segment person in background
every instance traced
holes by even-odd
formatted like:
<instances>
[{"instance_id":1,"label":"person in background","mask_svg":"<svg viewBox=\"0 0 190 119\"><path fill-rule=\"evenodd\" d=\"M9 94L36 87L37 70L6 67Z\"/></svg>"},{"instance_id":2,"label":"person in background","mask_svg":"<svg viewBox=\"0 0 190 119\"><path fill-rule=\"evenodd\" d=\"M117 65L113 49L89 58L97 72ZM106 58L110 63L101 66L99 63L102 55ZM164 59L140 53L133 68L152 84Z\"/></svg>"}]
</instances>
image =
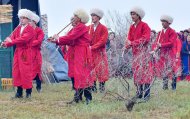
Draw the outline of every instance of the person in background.
<instances>
[{"instance_id":1,"label":"person in background","mask_svg":"<svg viewBox=\"0 0 190 119\"><path fill-rule=\"evenodd\" d=\"M177 81L180 80L181 72L182 71L181 68L181 56L182 42L179 38L180 38L180 34L178 32L177 34L177 38L175 43L174 44L173 51L175 56L173 57L175 58L174 63L173 69L171 70L173 70L172 74L173 72L172 78L172 82L171 84L172 90L176 90Z\"/></svg>"},{"instance_id":2,"label":"person in background","mask_svg":"<svg viewBox=\"0 0 190 119\"><path fill-rule=\"evenodd\" d=\"M151 30L151 42L154 42L156 38L157 33L156 32L155 30Z\"/></svg>"},{"instance_id":3,"label":"person in background","mask_svg":"<svg viewBox=\"0 0 190 119\"><path fill-rule=\"evenodd\" d=\"M190 34L188 34L187 39L184 43L183 41L181 54L182 58L182 79L186 78L186 80L190 81Z\"/></svg>"},{"instance_id":4,"label":"person in background","mask_svg":"<svg viewBox=\"0 0 190 119\"><path fill-rule=\"evenodd\" d=\"M32 44L31 47L32 45L33 55L33 68L32 66L33 70L32 69L34 80L36 80L36 88L39 93L41 92L41 91L42 75L41 77L42 73L41 69L42 65L42 56L40 50L41 52L41 45L44 38L44 34L43 30L39 27L37 25L40 20L40 17L34 13L32 13L31 21L30 23L34 29L35 30L35 34L36 34L33 41L32 40Z\"/></svg>"},{"instance_id":5,"label":"person in background","mask_svg":"<svg viewBox=\"0 0 190 119\"><path fill-rule=\"evenodd\" d=\"M183 36L183 41L187 41L187 37L189 33L190 32L186 29L185 31L184 29Z\"/></svg>"},{"instance_id":6,"label":"person in background","mask_svg":"<svg viewBox=\"0 0 190 119\"><path fill-rule=\"evenodd\" d=\"M108 51L111 47L111 40L113 45L113 42L114 38L115 40L115 32L110 32L108 36L108 39L106 43L106 51ZM115 45L116 45L116 44L115 43Z\"/></svg>"}]
</instances>

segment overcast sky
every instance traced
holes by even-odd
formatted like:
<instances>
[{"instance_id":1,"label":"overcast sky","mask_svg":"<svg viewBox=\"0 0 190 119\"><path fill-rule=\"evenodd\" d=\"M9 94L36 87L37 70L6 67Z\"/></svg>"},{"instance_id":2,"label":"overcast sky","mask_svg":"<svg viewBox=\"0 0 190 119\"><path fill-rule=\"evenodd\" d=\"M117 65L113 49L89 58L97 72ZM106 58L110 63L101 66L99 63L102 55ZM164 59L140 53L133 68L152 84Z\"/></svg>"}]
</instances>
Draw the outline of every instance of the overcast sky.
<instances>
[{"instance_id":1,"label":"overcast sky","mask_svg":"<svg viewBox=\"0 0 190 119\"><path fill-rule=\"evenodd\" d=\"M41 14L47 14L48 16L48 29L49 35L55 34L56 33L69 23L70 19L73 14L73 10L74 11L79 8L82 8L89 12L91 8L98 8L102 9L105 13L109 10L116 10L120 12L121 13L125 13L129 14L130 9L134 6L139 6L144 9L144 10L146 14L143 20L144 21L148 23L151 28L157 30L155 31L159 31L161 28L160 17L162 14L166 14L171 15L174 19L174 21L171 27L178 31L190 28L190 13L189 15L190 7L190 0L39 0L40 2L40 6Z\"/></svg>"}]
</instances>

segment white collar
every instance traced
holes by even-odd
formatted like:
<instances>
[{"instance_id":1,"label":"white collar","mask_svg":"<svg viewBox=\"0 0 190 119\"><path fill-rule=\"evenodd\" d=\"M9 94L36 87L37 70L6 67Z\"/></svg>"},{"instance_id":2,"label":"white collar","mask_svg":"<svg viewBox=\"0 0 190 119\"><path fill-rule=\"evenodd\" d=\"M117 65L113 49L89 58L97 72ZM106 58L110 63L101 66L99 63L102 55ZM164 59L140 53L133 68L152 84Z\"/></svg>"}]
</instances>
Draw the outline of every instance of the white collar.
<instances>
[{"instance_id":1,"label":"white collar","mask_svg":"<svg viewBox=\"0 0 190 119\"><path fill-rule=\"evenodd\" d=\"M97 27L99 24L99 23L95 24L94 25L94 31L95 31Z\"/></svg>"},{"instance_id":2,"label":"white collar","mask_svg":"<svg viewBox=\"0 0 190 119\"><path fill-rule=\"evenodd\" d=\"M163 30L164 34L168 28L165 29L164 27Z\"/></svg>"},{"instance_id":3,"label":"white collar","mask_svg":"<svg viewBox=\"0 0 190 119\"><path fill-rule=\"evenodd\" d=\"M27 25L22 25L21 28L20 33L21 35L24 29Z\"/></svg>"}]
</instances>

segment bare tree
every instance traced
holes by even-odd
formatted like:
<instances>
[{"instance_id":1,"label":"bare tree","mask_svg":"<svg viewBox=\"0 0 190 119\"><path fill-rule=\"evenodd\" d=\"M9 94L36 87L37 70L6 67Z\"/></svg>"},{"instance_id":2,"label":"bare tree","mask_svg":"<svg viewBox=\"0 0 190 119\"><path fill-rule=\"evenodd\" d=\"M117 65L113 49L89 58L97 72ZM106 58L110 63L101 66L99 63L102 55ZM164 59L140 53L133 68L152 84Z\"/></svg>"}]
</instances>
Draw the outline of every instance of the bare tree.
<instances>
[{"instance_id":1,"label":"bare tree","mask_svg":"<svg viewBox=\"0 0 190 119\"><path fill-rule=\"evenodd\" d=\"M131 62L132 56L131 51L125 52L123 50L125 46L125 41L127 33L129 28L132 23L132 21L129 16L130 15L124 14L122 14L115 10L113 11L108 11L106 15L105 16L105 21L106 25L110 31L115 33L115 37L114 41L111 41L115 43L112 43L111 43L110 49L107 51L109 63L110 77L116 77L120 76L125 77L131 75ZM113 44L115 45L113 46L112 44ZM127 61L127 65L126 63Z\"/></svg>"}]
</instances>

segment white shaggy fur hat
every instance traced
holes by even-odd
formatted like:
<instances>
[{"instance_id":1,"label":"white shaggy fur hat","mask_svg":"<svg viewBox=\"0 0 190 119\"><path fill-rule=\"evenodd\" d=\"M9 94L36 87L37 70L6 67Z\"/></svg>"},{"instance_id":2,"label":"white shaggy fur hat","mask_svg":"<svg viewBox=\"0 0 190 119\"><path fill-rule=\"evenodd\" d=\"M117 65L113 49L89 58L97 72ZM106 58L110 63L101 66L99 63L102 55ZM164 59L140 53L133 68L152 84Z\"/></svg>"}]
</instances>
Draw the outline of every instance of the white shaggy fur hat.
<instances>
[{"instance_id":1,"label":"white shaggy fur hat","mask_svg":"<svg viewBox=\"0 0 190 119\"><path fill-rule=\"evenodd\" d=\"M173 18L171 16L167 15L162 15L160 18L161 21L164 20L171 24L173 23Z\"/></svg>"},{"instance_id":2,"label":"white shaggy fur hat","mask_svg":"<svg viewBox=\"0 0 190 119\"><path fill-rule=\"evenodd\" d=\"M35 21L37 24L40 20L40 18L37 14L33 13L32 12L32 16L31 20Z\"/></svg>"},{"instance_id":3,"label":"white shaggy fur hat","mask_svg":"<svg viewBox=\"0 0 190 119\"><path fill-rule=\"evenodd\" d=\"M81 19L81 23L82 22L86 24L89 20L89 16L86 11L82 9L79 9L75 11L74 14L75 15Z\"/></svg>"},{"instance_id":4,"label":"white shaggy fur hat","mask_svg":"<svg viewBox=\"0 0 190 119\"><path fill-rule=\"evenodd\" d=\"M139 15L141 19L143 19L145 15L145 14L144 10L140 7L134 7L130 10L130 14L132 12L134 12Z\"/></svg>"},{"instance_id":5,"label":"white shaggy fur hat","mask_svg":"<svg viewBox=\"0 0 190 119\"><path fill-rule=\"evenodd\" d=\"M31 19L32 15L32 12L30 10L26 9L20 9L18 12L18 17L20 18L21 17L25 17L29 19Z\"/></svg>"},{"instance_id":6,"label":"white shaggy fur hat","mask_svg":"<svg viewBox=\"0 0 190 119\"><path fill-rule=\"evenodd\" d=\"M94 14L100 17L100 19L103 17L104 13L103 11L97 8L93 8L95 9L91 9L90 14Z\"/></svg>"}]
</instances>

